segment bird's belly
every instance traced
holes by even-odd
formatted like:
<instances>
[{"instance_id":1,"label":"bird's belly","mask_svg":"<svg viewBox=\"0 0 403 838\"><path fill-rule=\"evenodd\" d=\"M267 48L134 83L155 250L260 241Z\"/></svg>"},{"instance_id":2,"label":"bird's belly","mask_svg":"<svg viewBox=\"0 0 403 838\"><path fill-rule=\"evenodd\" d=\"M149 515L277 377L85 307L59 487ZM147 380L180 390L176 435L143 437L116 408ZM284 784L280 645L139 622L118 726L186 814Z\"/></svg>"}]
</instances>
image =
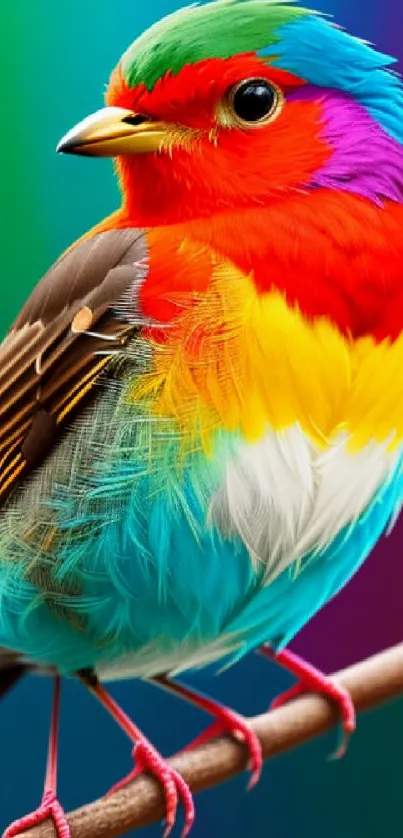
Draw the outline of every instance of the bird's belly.
<instances>
[{"instance_id":1,"label":"bird's belly","mask_svg":"<svg viewBox=\"0 0 403 838\"><path fill-rule=\"evenodd\" d=\"M210 346L206 339L185 387L192 388L198 420L217 426L232 439L232 451L223 453L221 481L209 503L209 517L219 532L229 538L239 538L248 550L254 567L265 566L265 583L273 581L286 568L300 565L308 554L321 552L345 527L354 526L399 467L403 450L403 334L394 341L378 342L371 335L355 339L343 333L326 317L308 320L277 291L259 295L244 276L236 279L223 275L220 288L225 304L219 312L228 330L221 344L214 329ZM174 368L161 401L162 409L172 403L176 376ZM206 360L214 357L214 366Z\"/></svg>"},{"instance_id":2,"label":"bird's belly","mask_svg":"<svg viewBox=\"0 0 403 838\"><path fill-rule=\"evenodd\" d=\"M151 495L133 498L117 520L111 520L85 543L69 544L68 563L77 568L77 586L61 596L30 587L21 577L10 586L9 569L1 567L1 624L0 645L10 646L41 665L53 664L65 674L92 665L103 678L143 677L202 666L228 656L236 656L264 639L277 643L292 636L315 611L341 587L362 562L389 521L402 498L401 450L391 453L375 443L352 456L344 439L319 455L297 427L280 438L270 432L256 444L238 448L236 453L227 457L223 474L206 506L192 491L191 475L186 476L180 494L182 504L174 504L165 485Z\"/></svg>"},{"instance_id":3,"label":"bird's belly","mask_svg":"<svg viewBox=\"0 0 403 838\"><path fill-rule=\"evenodd\" d=\"M94 667L100 678L105 681L122 680L136 677L141 678L151 678L166 673L174 675L184 671L193 670L215 663L236 653L241 647L241 642L237 631L236 635L224 633L214 640L203 642L199 641L195 638L187 643L177 642L168 652L164 644L159 648L158 643L151 643L140 650L122 655L111 661L102 661Z\"/></svg>"},{"instance_id":4,"label":"bird's belly","mask_svg":"<svg viewBox=\"0 0 403 838\"><path fill-rule=\"evenodd\" d=\"M342 585L368 553L402 499L401 469L403 430L403 341L377 346L365 340L352 345L326 323L311 328L276 298L253 310L253 325L262 325L262 338L247 342L249 331L235 345L198 340L191 347L195 357L179 359L178 344L155 351L154 372L130 380L115 414L115 389L101 397L83 422L66 439L3 521L0 537L0 645L12 647L41 664L54 664L65 673L91 665L106 673L149 675L160 671L200 665L241 649L246 636L252 645L262 636L279 641L293 632ZM362 539L363 525L381 509L372 533ZM345 553L333 547L342 539L351 546Z\"/></svg>"},{"instance_id":5,"label":"bird's belly","mask_svg":"<svg viewBox=\"0 0 403 838\"><path fill-rule=\"evenodd\" d=\"M383 451L371 447L349 465L345 444L340 441L340 449L322 463L323 485L315 500L314 488L319 481L311 474L311 491L287 487L267 504L265 522L259 523L259 516L263 514L264 497L255 489L250 496L251 538L258 532L260 539L250 545L244 528L223 533L223 521L217 522L200 544L181 522L172 528L170 557L165 556L167 576L163 575L163 585L171 578L161 599L155 581L142 579L139 606L131 609L127 597L117 598L117 586L108 606L104 600L105 617L126 608L127 623L111 655L96 655L95 665L102 679L149 677L167 671L174 673L207 665L223 659L233 660L265 640L277 646L288 642L313 614L338 592L361 565L399 509L403 495L402 451L396 452L386 465ZM260 488L257 461L263 466L265 452L271 443L265 440L254 461L254 474ZM276 459L273 475L281 480L282 468L291 468L290 454L281 467ZM247 481L238 487L231 470L232 490L248 492ZM295 521L280 519L290 516L289 503L293 506ZM214 496L211 509L211 521L217 500ZM208 513L203 524L209 532Z\"/></svg>"},{"instance_id":6,"label":"bird's belly","mask_svg":"<svg viewBox=\"0 0 403 838\"><path fill-rule=\"evenodd\" d=\"M347 527L354 527L377 496L397 473L401 465L403 453L402 444L390 449L388 443L370 442L359 450L351 450L351 437L345 432L337 433L325 448L315 445L299 426L295 426L281 433L268 431L260 441L241 446L235 456L228 461L222 485L212 498L209 515L219 531L229 537L239 536L247 547L253 564L265 566L265 583L271 582L288 567L299 568L305 557L313 551L319 554Z\"/></svg>"}]
</instances>

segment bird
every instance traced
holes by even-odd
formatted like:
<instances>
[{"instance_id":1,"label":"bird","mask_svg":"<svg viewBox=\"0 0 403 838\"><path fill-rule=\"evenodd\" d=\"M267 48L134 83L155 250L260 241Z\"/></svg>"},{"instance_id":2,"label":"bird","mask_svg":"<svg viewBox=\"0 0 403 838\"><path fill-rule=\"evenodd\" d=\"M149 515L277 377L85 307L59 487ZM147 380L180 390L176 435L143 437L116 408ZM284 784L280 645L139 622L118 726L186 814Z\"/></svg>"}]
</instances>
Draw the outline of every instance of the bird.
<instances>
[{"instance_id":1,"label":"bird","mask_svg":"<svg viewBox=\"0 0 403 838\"><path fill-rule=\"evenodd\" d=\"M300 680L277 704L313 688L337 703L346 735L355 729L354 707L346 691L287 648L300 629L346 585L398 517L403 497L403 395L401 391L403 354L403 87L392 58L334 24L328 17L286 0L215 0L176 11L135 39L111 74L105 106L68 131L58 145L58 153L113 158L123 198L118 209L70 247L37 284L0 346L0 642L1 694L28 671L54 677L54 698L44 794L38 809L5 830L9 838L50 817L60 838L70 836L67 818L57 795L57 721L62 677L78 678L116 720L135 747L132 776L144 769L160 781L165 795L167 835L183 803L186 834L194 821L191 790L108 693L108 680L141 677L182 696L213 715L214 721L197 742L223 731L242 736L251 757L252 781L258 780L262 761L260 746L244 717L183 685L178 674L210 664L230 665L259 648Z\"/></svg>"}]
</instances>

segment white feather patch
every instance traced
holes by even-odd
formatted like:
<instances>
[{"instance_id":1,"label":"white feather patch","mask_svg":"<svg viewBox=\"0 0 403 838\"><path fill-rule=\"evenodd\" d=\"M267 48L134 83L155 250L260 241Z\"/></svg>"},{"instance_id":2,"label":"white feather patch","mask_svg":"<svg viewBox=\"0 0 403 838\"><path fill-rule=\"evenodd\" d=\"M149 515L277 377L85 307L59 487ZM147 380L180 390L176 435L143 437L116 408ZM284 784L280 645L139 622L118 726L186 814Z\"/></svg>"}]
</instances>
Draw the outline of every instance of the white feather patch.
<instances>
[{"instance_id":1,"label":"white feather patch","mask_svg":"<svg viewBox=\"0 0 403 838\"><path fill-rule=\"evenodd\" d=\"M240 647L242 641L234 639L234 635L223 635L216 640L206 644L193 642L179 643L169 652L166 648L166 643L157 639L135 652L121 657L115 661L102 663L96 669L97 673L103 681L130 679L135 677L142 678L149 678L168 672L173 676L187 670L200 668L216 662L233 653Z\"/></svg>"},{"instance_id":2,"label":"white feather patch","mask_svg":"<svg viewBox=\"0 0 403 838\"><path fill-rule=\"evenodd\" d=\"M320 550L330 543L344 527L355 522L365 510L376 493L396 467L402 455L402 448L389 452L387 440L384 444L373 442L357 453L352 454L348 451L346 434L338 434L324 452L315 446L297 425L281 433L268 432L262 440L254 444L245 444L238 456L228 463L224 485L213 497L210 508L210 520L225 536L239 535L249 551L253 563L263 562L267 569L267 582L271 582L283 571L313 550Z\"/></svg>"}]
</instances>

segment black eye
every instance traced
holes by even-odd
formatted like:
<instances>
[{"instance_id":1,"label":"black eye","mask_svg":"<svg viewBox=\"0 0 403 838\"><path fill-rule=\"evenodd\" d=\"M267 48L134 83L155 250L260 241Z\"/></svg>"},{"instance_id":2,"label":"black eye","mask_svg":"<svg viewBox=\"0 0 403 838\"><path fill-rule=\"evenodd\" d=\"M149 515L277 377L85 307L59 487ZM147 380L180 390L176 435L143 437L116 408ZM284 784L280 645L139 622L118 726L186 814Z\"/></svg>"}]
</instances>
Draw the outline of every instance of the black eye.
<instances>
[{"instance_id":1,"label":"black eye","mask_svg":"<svg viewBox=\"0 0 403 838\"><path fill-rule=\"evenodd\" d=\"M268 121L276 115L278 109L282 104L282 95L280 90L269 82L263 79L251 79L242 82L235 87L231 93L232 106L236 116L244 123L255 124Z\"/></svg>"}]
</instances>

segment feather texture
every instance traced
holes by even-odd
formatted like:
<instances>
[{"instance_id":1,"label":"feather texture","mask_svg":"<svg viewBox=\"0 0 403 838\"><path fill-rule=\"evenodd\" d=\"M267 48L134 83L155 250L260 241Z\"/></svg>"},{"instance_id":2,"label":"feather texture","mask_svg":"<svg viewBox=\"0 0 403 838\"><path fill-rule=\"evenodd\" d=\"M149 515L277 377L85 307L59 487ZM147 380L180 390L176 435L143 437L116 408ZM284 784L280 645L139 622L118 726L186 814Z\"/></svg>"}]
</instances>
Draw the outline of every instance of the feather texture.
<instances>
[{"instance_id":1,"label":"feather texture","mask_svg":"<svg viewBox=\"0 0 403 838\"><path fill-rule=\"evenodd\" d=\"M95 399L19 494L11 497L0 533L0 549L2 557L1 639L44 667L53 662L66 673L92 665L107 677L157 674L163 664L177 670L237 655L261 636L266 587L274 604L264 617L266 637L276 642L299 623L300 606L284 616L280 635L276 607L284 612L284 597L306 585L305 575L320 578L342 538L350 543L356 565L332 565L327 591L335 591L371 549L368 530L357 551L355 534L383 493L395 503L397 489L386 490L398 468L401 448L392 438L366 449L346 411L364 365L354 370L354 346L324 322L315 329L278 296L259 296L250 278L211 254L210 290L190 296L158 341L137 333L120 354L125 363L102 381ZM324 597L321 587L310 592L309 609ZM267 376L267 357L276 358L272 385ZM382 512L386 524L393 512L389 499ZM384 410L388 392L380 378L380 391ZM322 380L317 363L330 365ZM344 376L334 372L341 358ZM315 369L315 387L306 370ZM297 329L298 341L290 340L293 328ZM284 348L299 345L298 354ZM21 527L21 504L26 512ZM337 437L343 424L345 437Z\"/></svg>"},{"instance_id":2,"label":"feather texture","mask_svg":"<svg viewBox=\"0 0 403 838\"><path fill-rule=\"evenodd\" d=\"M58 428L88 394L115 351L127 340L132 330L127 320L119 318L111 309L111 303L120 301L135 285L140 273L145 254L144 240L136 230L103 233L84 243L60 259L36 287L0 348L0 472L0 496L9 491L17 479L21 479L29 468L41 462L58 435Z\"/></svg>"},{"instance_id":3,"label":"feather texture","mask_svg":"<svg viewBox=\"0 0 403 838\"><path fill-rule=\"evenodd\" d=\"M152 89L156 82L168 72L177 73L187 64L211 57L228 58L233 55L259 50L278 40L276 30L285 23L306 15L306 10L289 4L290 0L249 0L245 2L238 0L191 5L165 18L147 31L127 50L122 59L123 72L130 86L144 83L147 88Z\"/></svg>"}]
</instances>

